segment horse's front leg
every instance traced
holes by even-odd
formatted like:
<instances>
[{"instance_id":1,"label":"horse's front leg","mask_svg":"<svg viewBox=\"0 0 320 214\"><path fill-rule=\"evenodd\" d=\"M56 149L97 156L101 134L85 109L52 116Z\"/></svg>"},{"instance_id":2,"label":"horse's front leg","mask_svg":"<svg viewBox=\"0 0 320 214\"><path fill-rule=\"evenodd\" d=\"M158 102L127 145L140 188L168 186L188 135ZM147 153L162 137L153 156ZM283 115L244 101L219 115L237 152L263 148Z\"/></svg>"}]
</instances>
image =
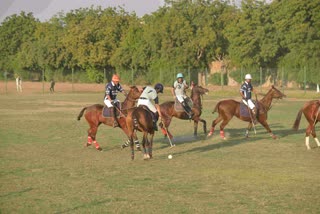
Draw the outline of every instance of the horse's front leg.
<instances>
[{"instance_id":1,"label":"horse's front leg","mask_svg":"<svg viewBox=\"0 0 320 214\"><path fill-rule=\"evenodd\" d=\"M267 120L259 120L259 121L265 128L273 139L277 139L277 136L274 134L272 132L267 122L265 121Z\"/></svg>"},{"instance_id":2,"label":"horse's front leg","mask_svg":"<svg viewBox=\"0 0 320 214\"><path fill-rule=\"evenodd\" d=\"M252 126L253 126L251 122L250 121L246 130L246 133L245 134L246 138L249 138L249 132L252 128Z\"/></svg>"},{"instance_id":3,"label":"horse's front leg","mask_svg":"<svg viewBox=\"0 0 320 214\"><path fill-rule=\"evenodd\" d=\"M194 137L198 136L197 135L197 131L198 125L199 120L197 119L195 119L194 122Z\"/></svg>"},{"instance_id":4,"label":"horse's front leg","mask_svg":"<svg viewBox=\"0 0 320 214\"><path fill-rule=\"evenodd\" d=\"M203 123L203 130L206 135L207 132L207 128L206 121L200 118L199 121Z\"/></svg>"}]
</instances>

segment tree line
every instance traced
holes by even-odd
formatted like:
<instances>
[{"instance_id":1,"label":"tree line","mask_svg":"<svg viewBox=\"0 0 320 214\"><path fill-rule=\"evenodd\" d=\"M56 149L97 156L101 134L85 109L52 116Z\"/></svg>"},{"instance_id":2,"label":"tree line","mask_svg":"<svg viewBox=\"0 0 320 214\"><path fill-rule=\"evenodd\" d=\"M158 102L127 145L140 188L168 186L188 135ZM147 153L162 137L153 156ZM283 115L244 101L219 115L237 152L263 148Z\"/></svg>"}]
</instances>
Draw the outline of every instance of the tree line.
<instances>
[{"instance_id":1,"label":"tree line","mask_svg":"<svg viewBox=\"0 0 320 214\"><path fill-rule=\"evenodd\" d=\"M189 70L193 71L208 68L211 62L217 60L222 61L231 74L235 68L246 68L257 71L257 76L260 67L281 68L286 68L284 74L288 80L303 81L307 72L307 83L315 84L320 82L319 62L320 56L320 0L275 0L270 3L258 0L243 0L240 7L229 1L215 0L187 0L173 1L167 0L163 6L153 13L139 17L134 13L130 13L121 8L104 8L99 7L81 8L65 13L58 13L47 21L41 22L30 13L23 12L8 17L0 24L0 70L10 74L19 73L23 76L40 75L45 71L46 78L58 77L62 80L68 80L72 71L75 71L77 80L81 81L104 82L105 72L109 76L114 72L121 73L123 81L129 81L134 72L134 77L146 83L154 83L161 75L165 84L171 84L165 77L172 76L172 72Z\"/></svg>"}]
</instances>

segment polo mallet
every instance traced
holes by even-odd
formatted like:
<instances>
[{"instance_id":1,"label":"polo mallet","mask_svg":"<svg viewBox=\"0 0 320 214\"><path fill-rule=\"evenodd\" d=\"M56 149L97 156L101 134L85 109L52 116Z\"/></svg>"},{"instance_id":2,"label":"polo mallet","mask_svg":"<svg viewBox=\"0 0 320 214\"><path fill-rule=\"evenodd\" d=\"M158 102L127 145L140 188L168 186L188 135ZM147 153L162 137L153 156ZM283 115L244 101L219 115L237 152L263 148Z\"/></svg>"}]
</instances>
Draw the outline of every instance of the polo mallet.
<instances>
[{"instance_id":1,"label":"polo mallet","mask_svg":"<svg viewBox=\"0 0 320 214\"><path fill-rule=\"evenodd\" d=\"M251 109L250 109L247 101L246 100L248 111L250 116L251 122L253 126L254 130L255 135L256 134L256 130L255 125L253 121L253 118L251 113Z\"/></svg>"},{"instance_id":2,"label":"polo mallet","mask_svg":"<svg viewBox=\"0 0 320 214\"><path fill-rule=\"evenodd\" d=\"M175 145L176 144L172 144L172 142L170 138L168 130L163 121L161 120L162 123L165 130L167 134L167 138L168 138L170 144L170 148L174 147Z\"/></svg>"}]
</instances>

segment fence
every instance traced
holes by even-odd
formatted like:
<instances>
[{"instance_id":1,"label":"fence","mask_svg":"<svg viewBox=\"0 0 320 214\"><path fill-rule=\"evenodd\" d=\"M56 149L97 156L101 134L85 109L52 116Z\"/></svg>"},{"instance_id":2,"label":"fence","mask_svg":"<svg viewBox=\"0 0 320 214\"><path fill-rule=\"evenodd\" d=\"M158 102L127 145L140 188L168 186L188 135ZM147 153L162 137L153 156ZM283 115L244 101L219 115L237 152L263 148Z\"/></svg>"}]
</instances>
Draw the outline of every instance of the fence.
<instances>
[{"instance_id":1,"label":"fence","mask_svg":"<svg viewBox=\"0 0 320 214\"><path fill-rule=\"evenodd\" d=\"M122 84L133 85L148 85L160 82L167 86L171 86L176 79L177 73L183 73L185 78L189 83L192 81L201 85L219 85L222 87L234 84L239 85L243 82L245 74L250 73L253 78L252 82L257 87L261 88L265 86L274 85L282 88L282 90L292 87L301 88L305 91L309 88L312 89L317 89L317 83L311 83L310 78L311 80L310 72L306 66L301 68L289 69L284 67L278 68L240 68L225 72L224 70L214 72L210 72L207 68L199 69L193 69L189 67L178 67L149 70L137 70L133 69L129 70L119 70L116 72L120 74ZM78 70L72 69L67 71L49 72L43 71L35 73L29 72L21 76L24 81L42 82L42 92L46 92L45 84L54 78L58 82L70 82L72 86L72 91L75 91L74 83L88 82L88 73L83 70ZM103 84L111 80L112 75L116 71L113 69L104 69L97 72L99 78L99 82ZM15 79L15 75L4 72L2 76L4 82ZM7 91L7 84L5 84L5 91ZM294 79L294 76L299 77Z\"/></svg>"}]
</instances>

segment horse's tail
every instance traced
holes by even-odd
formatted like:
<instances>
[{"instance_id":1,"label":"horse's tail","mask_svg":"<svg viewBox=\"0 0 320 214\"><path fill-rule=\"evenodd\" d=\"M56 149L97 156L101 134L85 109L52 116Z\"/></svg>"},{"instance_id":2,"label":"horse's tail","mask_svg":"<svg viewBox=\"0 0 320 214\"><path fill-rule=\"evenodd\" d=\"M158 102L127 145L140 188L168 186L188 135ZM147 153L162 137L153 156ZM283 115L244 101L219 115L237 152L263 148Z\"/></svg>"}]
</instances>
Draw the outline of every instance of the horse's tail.
<instances>
[{"instance_id":1,"label":"horse's tail","mask_svg":"<svg viewBox=\"0 0 320 214\"><path fill-rule=\"evenodd\" d=\"M212 112L213 115L215 112L218 112L218 108L219 108L221 102L218 102L215 107L213 111Z\"/></svg>"},{"instance_id":2,"label":"horse's tail","mask_svg":"<svg viewBox=\"0 0 320 214\"><path fill-rule=\"evenodd\" d=\"M84 107L80 112L77 118L77 120L80 120L84 113L87 108L88 107Z\"/></svg>"},{"instance_id":3,"label":"horse's tail","mask_svg":"<svg viewBox=\"0 0 320 214\"><path fill-rule=\"evenodd\" d=\"M296 119L293 126L293 129L297 131L299 128L300 123L302 114L303 112L303 108L301 108L297 115Z\"/></svg>"}]
</instances>

